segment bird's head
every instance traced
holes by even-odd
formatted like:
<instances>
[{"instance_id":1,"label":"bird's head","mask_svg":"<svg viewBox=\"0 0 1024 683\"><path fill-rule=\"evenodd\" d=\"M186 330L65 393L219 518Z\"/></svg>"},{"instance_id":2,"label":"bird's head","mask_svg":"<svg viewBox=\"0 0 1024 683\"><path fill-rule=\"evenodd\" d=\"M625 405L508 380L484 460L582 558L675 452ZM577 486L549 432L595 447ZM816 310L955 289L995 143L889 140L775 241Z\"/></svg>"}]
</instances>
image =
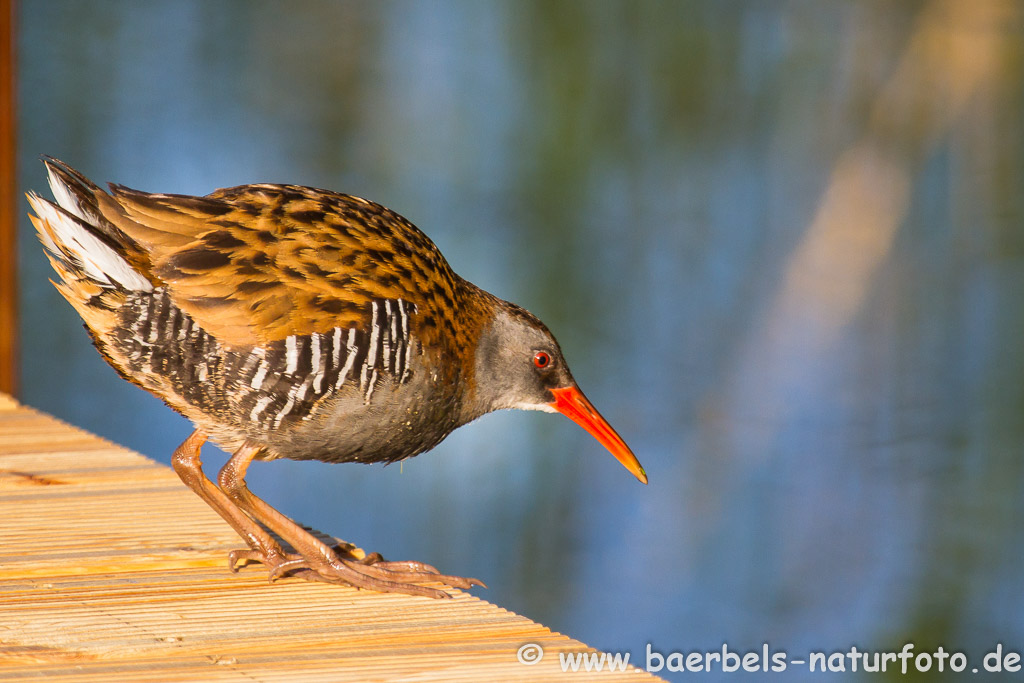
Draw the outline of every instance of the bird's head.
<instances>
[{"instance_id":1,"label":"bird's head","mask_svg":"<svg viewBox=\"0 0 1024 683\"><path fill-rule=\"evenodd\" d=\"M576 384L555 338L541 321L524 309L502 301L481 332L475 356L473 405L477 414L507 408L562 413L584 428L612 453L640 482L647 483L647 476L637 459L622 439L593 406Z\"/></svg>"}]
</instances>

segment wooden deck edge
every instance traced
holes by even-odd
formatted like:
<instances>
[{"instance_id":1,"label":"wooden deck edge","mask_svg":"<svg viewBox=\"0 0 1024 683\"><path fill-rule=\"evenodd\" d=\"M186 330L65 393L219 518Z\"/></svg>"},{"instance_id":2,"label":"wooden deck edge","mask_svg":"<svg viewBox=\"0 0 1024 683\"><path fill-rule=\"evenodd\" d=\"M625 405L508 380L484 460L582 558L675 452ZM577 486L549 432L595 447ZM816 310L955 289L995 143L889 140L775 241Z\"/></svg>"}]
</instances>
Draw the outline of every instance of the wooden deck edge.
<instances>
[{"instance_id":1,"label":"wooden deck edge","mask_svg":"<svg viewBox=\"0 0 1024 683\"><path fill-rule=\"evenodd\" d=\"M222 680L301 681L390 680L436 681L493 679L506 681L657 679L643 670L562 672L558 653L598 653L584 644L460 590L448 602L289 579L269 584L261 567L228 573L226 556L240 541L218 516L182 485L170 468L16 402L10 395L0 395L0 680L33 676L56 680ZM516 655L526 645L536 645L546 653L538 663L524 664Z\"/></svg>"}]
</instances>

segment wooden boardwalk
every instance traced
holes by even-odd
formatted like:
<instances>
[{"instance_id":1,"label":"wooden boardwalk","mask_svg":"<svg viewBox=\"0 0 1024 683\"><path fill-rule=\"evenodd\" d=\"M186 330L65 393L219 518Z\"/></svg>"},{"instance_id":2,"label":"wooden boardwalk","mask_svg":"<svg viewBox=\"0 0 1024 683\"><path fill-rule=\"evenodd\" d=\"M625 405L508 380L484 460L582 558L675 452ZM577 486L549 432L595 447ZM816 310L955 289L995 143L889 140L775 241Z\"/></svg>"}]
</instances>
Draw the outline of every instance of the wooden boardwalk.
<instances>
[{"instance_id":1,"label":"wooden boardwalk","mask_svg":"<svg viewBox=\"0 0 1024 683\"><path fill-rule=\"evenodd\" d=\"M528 619L460 591L449 601L371 592L292 579L269 584L262 566L251 566L234 575L227 571L226 554L240 543L232 530L178 480L169 468L19 404L0 393L0 679L41 678L48 680L358 681L553 680L658 680L642 671L563 673L557 653L594 650ZM546 655L535 665L518 662L517 650L527 642L543 646Z\"/></svg>"}]
</instances>

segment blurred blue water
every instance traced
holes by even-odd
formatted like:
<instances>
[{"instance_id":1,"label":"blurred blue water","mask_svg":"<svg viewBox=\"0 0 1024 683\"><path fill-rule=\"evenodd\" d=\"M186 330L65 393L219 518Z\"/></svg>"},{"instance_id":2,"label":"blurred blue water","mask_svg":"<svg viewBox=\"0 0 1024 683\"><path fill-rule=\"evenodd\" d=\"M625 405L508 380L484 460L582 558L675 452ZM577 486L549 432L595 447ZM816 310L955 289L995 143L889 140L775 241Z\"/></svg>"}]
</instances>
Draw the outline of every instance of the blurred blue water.
<instances>
[{"instance_id":1,"label":"blurred blue water","mask_svg":"<svg viewBox=\"0 0 1024 683\"><path fill-rule=\"evenodd\" d=\"M148 190L202 194L220 187L261 180L310 184L366 196L405 214L435 240L460 275L539 314L558 336L581 386L637 452L652 480L643 488L569 420L537 414L496 413L460 430L430 454L390 468L279 462L253 466L250 487L294 518L396 559L415 558L489 583L483 596L598 647L642 656L647 642L662 651L771 646L793 652L943 645L980 656L997 642L1023 651L1024 365L1024 128L1024 8L1017 3L595 2L165 2L22 0L20 6L21 183L44 190L41 152L62 158L91 176ZM118 379L91 348L76 316L47 283L48 267L26 221L21 249L23 329L22 400L165 462L190 426L157 400Z\"/></svg>"}]
</instances>

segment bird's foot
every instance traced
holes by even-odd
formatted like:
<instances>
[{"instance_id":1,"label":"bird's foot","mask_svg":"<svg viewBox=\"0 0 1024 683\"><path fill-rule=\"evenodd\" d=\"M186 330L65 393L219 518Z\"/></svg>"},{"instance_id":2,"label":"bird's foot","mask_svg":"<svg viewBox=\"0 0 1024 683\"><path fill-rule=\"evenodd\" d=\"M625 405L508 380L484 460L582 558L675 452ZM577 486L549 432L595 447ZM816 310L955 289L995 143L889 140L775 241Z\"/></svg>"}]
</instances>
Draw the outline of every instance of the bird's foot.
<instances>
[{"instance_id":1,"label":"bird's foot","mask_svg":"<svg viewBox=\"0 0 1024 683\"><path fill-rule=\"evenodd\" d=\"M451 598L447 592L417 584L423 582L437 582L453 588L468 589L474 585L486 587L484 583L476 579L442 574L431 565L412 561L385 561L379 553L372 553L360 559L344 547L336 547L331 557L317 557L312 559L294 556L271 567L270 581L285 575L296 575L304 578L354 586L380 592L393 592L437 598Z\"/></svg>"},{"instance_id":2,"label":"bird's foot","mask_svg":"<svg viewBox=\"0 0 1024 683\"><path fill-rule=\"evenodd\" d=\"M395 592L437 598L450 598L448 592L416 584L423 582L438 582L454 588L467 589L475 585L485 587L484 583L476 579L442 574L434 567L428 564L414 561L387 561L377 552L360 557L349 544L340 544L331 549L332 557L316 557L313 561L294 553L267 553L252 549L240 549L229 552L229 567L234 573L247 562L260 562L269 568L269 580L273 581L285 575L306 579L353 586L381 592Z\"/></svg>"}]
</instances>

